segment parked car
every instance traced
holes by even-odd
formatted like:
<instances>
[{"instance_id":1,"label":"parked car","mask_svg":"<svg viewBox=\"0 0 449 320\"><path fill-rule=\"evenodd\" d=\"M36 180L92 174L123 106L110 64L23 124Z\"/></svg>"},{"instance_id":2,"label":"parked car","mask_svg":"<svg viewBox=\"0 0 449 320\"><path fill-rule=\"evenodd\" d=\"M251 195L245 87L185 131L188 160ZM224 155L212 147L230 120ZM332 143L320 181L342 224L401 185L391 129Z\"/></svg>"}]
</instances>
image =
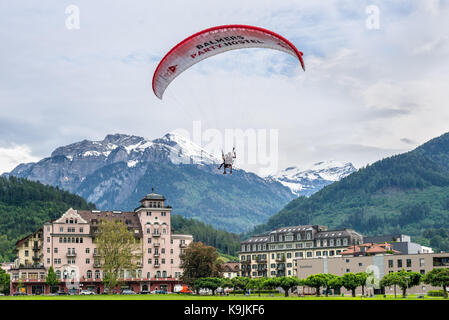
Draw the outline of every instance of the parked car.
<instances>
[{"instance_id":1,"label":"parked car","mask_svg":"<svg viewBox=\"0 0 449 320\"><path fill-rule=\"evenodd\" d=\"M151 294L167 294L167 292L163 290L155 290L151 291Z\"/></svg>"},{"instance_id":2,"label":"parked car","mask_svg":"<svg viewBox=\"0 0 449 320\"><path fill-rule=\"evenodd\" d=\"M83 290L78 294L83 295L95 295L95 293L91 291L87 290Z\"/></svg>"},{"instance_id":3,"label":"parked car","mask_svg":"<svg viewBox=\"0 0 449 320\"><path fill-rule=\"evenodd\" d=\"M126 295L136 294L135 293L135 292L131 290L122 290L121 294Z\"/></svg>"},{"instance_id":4,"label":"parked car","mask_svg":"<svg viewBox=\"0 0 449 320\"><path fill-rule=\"evenodd\" d=\"M25 292L18 291L14 293L13 296L16 296L29 295Z\"/></svg>"},{"instance_id":5,"label":"parked car","mask_svg":"<svg viewBox=\"0 0 449 320\"><path fill-rule=\"evenodd\" d=\"M68 292L64 291L65 290L61 290L57 292L57 295L68 295Z\"/></svg>"},{"instance_id":6,"label":"parked car","mask_svg":"<svg viewBox=\"0 0 449 320\"><path fill-rule=\"evenodd\" d=\"M140 291L140 294L149 294L151 293L147 290L144 290Z\"/></svg>"}]
</instances>

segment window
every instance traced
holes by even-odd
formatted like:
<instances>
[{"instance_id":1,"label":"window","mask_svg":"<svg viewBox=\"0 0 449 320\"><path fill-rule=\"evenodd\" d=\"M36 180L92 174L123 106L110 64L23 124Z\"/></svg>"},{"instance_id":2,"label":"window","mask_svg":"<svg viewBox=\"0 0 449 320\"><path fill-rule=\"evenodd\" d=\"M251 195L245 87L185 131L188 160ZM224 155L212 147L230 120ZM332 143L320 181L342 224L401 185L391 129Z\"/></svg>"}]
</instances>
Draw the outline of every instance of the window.
<instances>
[{"instance_id":1,"label":"window","mask_svg":"<svg viewBox=\"0 0 449 320\"><path fill-rule=\"evenodd\" d=\"M391 268L393 267L393 260L388 260L388 267Z\"/></svg>"},{"instance_id":2,"label":"window","mask_svg":"<svg viewBox=\"0 0 449 320\"><path fill-rule=\"evenodd\" d=\"M28 257L29 255L29 251L27 250L25 250L25 256Z\"/></svg>"},{"instance_id":3,"label":"window","mask_svg":"<svg viewBox=\"0 0 449 320\"><path fill-rule=\"evenodd\" d=\"M64 230L63 226L62 228L61 226L59 231L60 231L62 234Z\"/></svg>"},{"instance_id":4,"label":"window","mask_svg":"<svg viewBox=\"0 0 449 320\"><path fill-rule=\"evenodd\" d=\"M101 271L97 270L95 272L95 279L99 279L100 277L100 272Z\"/></svg>"},{"instance_id":5,"label":"window","mask_svg":"<svg viewBox=\"0 0 449 320\"><path fill-rule=\"evenodd\" d=\"M50 241L50 237L47 237L47 242L50 243L51 239Z\"/></svg>"},{"instance_id":6,"label":"window","mask_svg":"<svg viewBox=\"0 0 449 320\"><path fill-rule=\"evenodd\" d=\"M89 270L87 272L87 279L91 279L92 277L92 272L93 271Z\"/></svg>"},{"instance_id":7,"label":"window","mask_svg":"<svg viewBox=\"0 0 449 320\"><path fill-rule=\"evenodd\" d=\"M58 248L56 246L54 249L54 253L58 253ZM48 249L49 249L49 248L48 247Z\"/></svg>"},{"instance_id":8,"label":"window","mask_svg":"<svg viewBox=\"0 0 449 320\"><path fill-rule=\"evenodd\" d=\"M83 227L80 227L79 230L80 233L83 233Z\"/></svg>"},{"instance_id":9,"label":"window","mask_svg":"<svg viewBox=\"0 0 449 320\"><path fill-rule=\"evenodd\" d=\"M345 238L343 240L343 244L345 247L348 243L348 240L349 239Z\"/></svg>"},{"instance_id":10,"label":"window","mask_svg":"<svg viewBox=\"0 0 449 320\"><path fill-rule=\"evenodd\" d=\"M152 249L150 248L148 248L148 254L151 254L152 253Z\"/></svg>"},{"instance_id":11,"label":"window","mask_svg":"<svg viewBox=\"0 0 449 320\"><path fill-rule=\"evenodd\" d=\"M310 252L307 252L307 257L312 257L312 252L308 251Z\"/></svg>"},{"instance_id":12,"label":"window","mask_svg":"<svg viewBox=\"0 0 449 320\"><path fill-rule=\"evenodd\" d=\"M152 259L148 259L148 264L152 264Z\"/></svg>"},{"instance_id":13,"label":"window","mask_svg":"<svg viewBox=\"0 0 449 320\"><path fill-rule=\"evenodd\" d=\"M411 259L407 259L406 262L406 267L410 268L411 266L412 268L412 263Z\"/></svg>"},{"instance_id":14,"label":"window","mask_svg":"<svg viewBox=\"0 0 449 320\"><path fill-rule=\"evenodd\" d=\"M316 251L316 256L321 256L321 251Z\"/></svg>"},{"instance_id":15,"label":"window","mask_svg":"<svg viewBox=\"0 0 449 320\"><path fill-rule=\"evenodd\" d=\"M86 264L90 264L90 259L88 258L86 258Z\"/></svg>"},{"instance_id":16,"label":"window","mask_svg":"<svg viewBox=\"0 0 449 320\"><path fill-rule=\"evenodd\" d=\"M148 244L151 244L151 238L148 238Z\"/></svg>"},{"instance_id":17,"label":"window","mask_svg":"<svg viewBox=\"0 0 449 320\"><path fill-rule=\"evenodd\" d=\"M433 266L449 266L449 256L445 256L447 257L434 257L433 260Z\"/></svg>"},{"instance_id":18,"label":"window","mask_svg":"<svg viewBox=\"0 0 449 320\"><path fill-rule=\"evenodd\" d=\"M403 260L399 259L397 261L397 266L398 268L402 268L402 261Z\"/></svg>"}]
</instances>

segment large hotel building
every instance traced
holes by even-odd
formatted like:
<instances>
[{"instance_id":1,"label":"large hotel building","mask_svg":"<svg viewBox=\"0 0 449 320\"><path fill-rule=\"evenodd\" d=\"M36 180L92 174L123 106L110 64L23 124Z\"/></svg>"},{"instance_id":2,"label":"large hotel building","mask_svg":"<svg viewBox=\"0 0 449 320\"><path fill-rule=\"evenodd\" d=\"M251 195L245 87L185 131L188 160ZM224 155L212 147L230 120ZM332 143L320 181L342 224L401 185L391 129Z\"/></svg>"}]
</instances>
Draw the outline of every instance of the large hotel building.
<instances>
[{"instance_id":1,"label":"large hotel building","mask_svg":"<svg viewBox=\"0 0 449 320\"><path fill-rule=\"evenodd\" d=\"M335 230L327 230L327 227L315 225L305 225L280 228L272 231L268 234L255 236L241 243L241 249L239 253L240 270L240 276L257 277L296 276L296 269L294 266L294 259L300 258L305 259L310 259L318 257L337 257L343 251L351 245L363 243L363 236L351 229Z\"/></svg>"},{"instance_id":2,"label":"large hotel building","mask_svg":"<svg viewBox=\"0 0 449 320\"><path fill-rule=\"evenodd\" d=\"M90 211L69 209L58 219L45 223L42 229L16 242L16 250L17 258L14 266L11 270L11 293L16 292L20 287L29 294L50 293L50 288L44 284L49 267L53 267L60 281L57 291L68 291L71 283L79 282L79 290L89 290L99 294L105 291L102 281L104 275L101 266L100 256L96 249L95 240L101 219L122 221L139 241L141 250L141 258L138 263L139 269L132 271L122 271L120 279L126 285L121 285L121 289L130 289L137 293L143 290L164 290L174 292L174 286L181 283L180 277L182 273L180 256L188 245L194 238L190 235L173 234L171 227L171 207L164 204L166 199L162 195L152 192L144 197L141 201L141 205L132 212L110 211Z\"/></svg>"}]
</instances>

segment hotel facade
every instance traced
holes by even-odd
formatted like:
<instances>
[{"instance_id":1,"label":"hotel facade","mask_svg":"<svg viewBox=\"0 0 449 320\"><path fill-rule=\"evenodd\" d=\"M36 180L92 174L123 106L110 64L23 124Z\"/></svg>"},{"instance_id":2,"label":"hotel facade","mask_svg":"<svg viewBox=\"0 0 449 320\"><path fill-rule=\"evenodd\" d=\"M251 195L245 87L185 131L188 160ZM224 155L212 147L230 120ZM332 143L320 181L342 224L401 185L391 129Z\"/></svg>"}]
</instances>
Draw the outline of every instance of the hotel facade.
<instances>
[{"instance_id":1,"label":"hotel facade","mask_svg":"<svg viewBox=\"0 0 449 320\"><path fill-rule=\"evenodd\" d=\"M141 205L131 212L94 210L90 211L69 209L58 219L45 223L41 230L17 242L16 247L17 258L14 266L11 270L11 293L21 290L30 294L50 293L50 288L44 283L49 268L53 267L59 279L59 285L52 290L76 292L80 290L89 290L99 294L105 291L103 280L104 275L101 265L101 257L95 245L95 238L98 234L98 227L101 220L119 220L125 224L138 241L140 258L137 263L138 269L133 271L123 270L120 276L121 285L119 289L130 289L137 293L144 290L162 290L173 292L175 285L182 284L180 277L182 273L180 256L188 245L193 241L192 235L173 234L171 227L171 207L165 204L165 199L162 195L151 192L140 201ZM29 253L33 251L33 256L28 258Z\"/></svg>"},{"instance_id":2,"label":"hotel facade","mask_svg":"<svg viewBox=\"0 0 449 320\"><path fill-rule=\"evenodd\" d=\"M363 236L351 229L335 230L327 230L327 227L315 225L305 225L301 226L285 227L274 230L267 234L263 235L254 236L247 240L241 242L241 250L239 251L240 275L253 278L262 277L296 276L296 269L294 266L294 259L300 258L305 259L312 259L318 257L328 257L340 256L340 253L353 244L361 244L363 241Z\"/></svg>"}]
</instances>

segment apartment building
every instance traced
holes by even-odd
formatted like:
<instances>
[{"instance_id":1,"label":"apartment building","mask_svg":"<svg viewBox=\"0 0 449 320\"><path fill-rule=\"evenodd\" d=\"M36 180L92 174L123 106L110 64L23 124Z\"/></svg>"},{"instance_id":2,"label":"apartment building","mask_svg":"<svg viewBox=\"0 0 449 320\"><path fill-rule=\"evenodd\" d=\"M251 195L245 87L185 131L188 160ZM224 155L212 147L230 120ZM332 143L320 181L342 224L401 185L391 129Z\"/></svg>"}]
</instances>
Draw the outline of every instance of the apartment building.
<instances>
[{"instance_id":1,"label":"apartment building","mask_svg":"<svg viewBox=\"0 0 449 320\"><path fill-rule=\"evenodd\" d=\"M18 267L20 266L25 267L38 266L42 261L43 254L42 247L42 239L43 229L41 228L35 232L17 241L15 245L15 250L16 258L14 262L14 266Z\"/></svg>"},{"instance_id":2,"label":"apartment building","mask_svg":"<svg viewBox=\"0 0 449 320\"><path fill-rule=\"evenodd\" d=\"M124 223L139 242L140 259L137 263L139 268L133 271L123 270L120 277L126 285L121 285L121 289L130 289L136 292L144 290L160 290L173 291L174 286L181 283L180 277L182 273L180 256L193 240L192 235L185 235L173 234L171 228L171 207L165 204L165 197L153 191L140 201L141 205L131 212L113 211L90 211L69 209L58 219L45 223L41 231L40 261L32 265L20 264L11 270L12 278L11 292L14 293L20 285L26 292L36 294L49 292L49 288L45 286L45 277L49 268L53 267L60 281L59 290L68 290L72 283L80 283L77 289L90 290L96 293L102 293L105 289L102 282L104 275L101 265L100 255L95 244L95 238L98 233L98 227L101 220L119 220ZM20 243L18 260L22 259L22 245Z\"/></svg>"},{"instance_id":3,"label":"apartment building","mask_svg":"<svg viewBox=\"0 0 449 320\"><path fill-rule=\"evenodd\" d=\"M449 267L449 253L393 254L371 252L360 256L358 251L355 255L346 254L339 257L325 257L310 259L295 259L296 274L300 279L304 279L313 274L325 273L334 274L340 276L350 272L355 273L359 272L372 271L373 275L372 279L368 282L368 288L365 292L377 294L394 294L394 287L387 287L384 291L379 287L379 282L385 274L402 270L417 272L424 274L435 268L445 268ZM408 289L408 293L415 294L424 294L430 290L438 290L442 289L425 284ZM343 288L340 292L349 295L351 292ZM357 294L361 294L361 286L356 291ZM397 287L397 293L401 294L400 289ZM374 280L372 285L371 280Z\"/></svg>"},{"instance_id":4,"label":"apartment building","mask_svg":"<svg viewBox=\"0 0 449 320\"><path fill-rule=\"evenodd\" d=\"M328 257L339 256L341 252L351 245L356 244L361 244L363 240L363 236L351 229L335 230L327 230L327 227L315 225L306 225L302 226L297 226L280 228L272 231L267 234L254 236L247 240L241 242L241 250L239 251L240 273L241 276L258 277L296 276L296 272L293 263L296 258L310 259L318 257Z\"/></svg>"}]
</instances>

